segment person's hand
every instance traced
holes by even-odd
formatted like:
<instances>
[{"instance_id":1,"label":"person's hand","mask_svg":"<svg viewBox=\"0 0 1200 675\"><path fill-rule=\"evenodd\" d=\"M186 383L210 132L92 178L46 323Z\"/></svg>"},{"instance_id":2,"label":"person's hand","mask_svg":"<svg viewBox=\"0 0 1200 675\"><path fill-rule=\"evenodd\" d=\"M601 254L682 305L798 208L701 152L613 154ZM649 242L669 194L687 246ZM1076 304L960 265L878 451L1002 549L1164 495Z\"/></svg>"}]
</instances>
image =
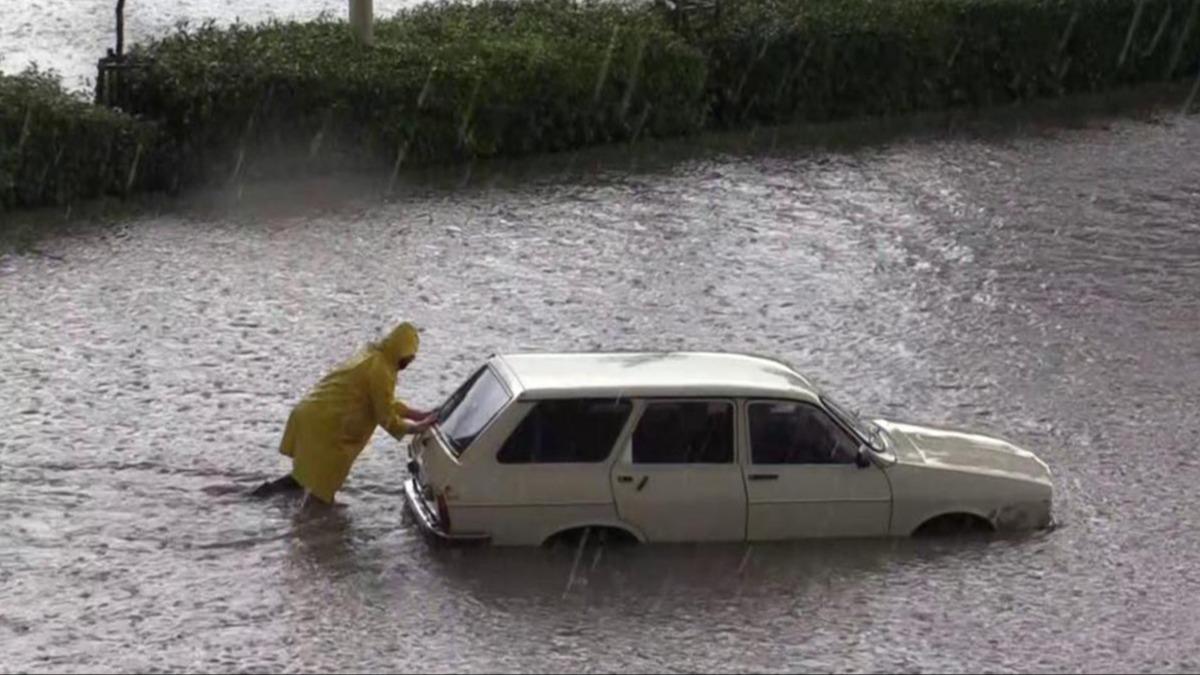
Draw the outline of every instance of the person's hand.
<instances>
[{"instance_id":1,"label":"person's hand","mask_svg":"<svg viewBox=\"0 0 1200 675\"><path fill-rule=\"evenodd\" d=\"M432 411L425 411L418 409L410 408L405 416L409 419L415 421L421 421L435 415L436 413Z\"/></svg>"},{"instance_id":2,"label":"person's hand","mask_svg":"<svg viewBox=\"0 0 1200 675\"><path fill-rule=\"evenodd\" d=\"M410 428L413 433L421 433L428 430L430 428L437 422L436 416L431 414L415 422Z\"/></svg>"}]
</instances>

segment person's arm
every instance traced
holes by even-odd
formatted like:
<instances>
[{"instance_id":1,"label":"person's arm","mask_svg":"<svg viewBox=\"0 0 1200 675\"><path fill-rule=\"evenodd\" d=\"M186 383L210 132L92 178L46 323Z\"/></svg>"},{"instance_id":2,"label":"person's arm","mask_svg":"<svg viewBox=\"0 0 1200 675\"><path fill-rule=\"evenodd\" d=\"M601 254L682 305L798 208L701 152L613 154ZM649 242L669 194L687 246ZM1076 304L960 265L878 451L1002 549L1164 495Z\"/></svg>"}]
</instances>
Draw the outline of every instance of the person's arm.
<instances>
[{"instance_id":1,"label":"person's arm","mask_svg":"<svg viewBox=\"0 0 1200 675\"><path fill-rule=\"evenodd\" d=\"M411 424L406 418L407 406L393 398L395 381L379 364L373 364L368 373L368 392L375 422L397 440L402 440L406 434L420 432L427 428L428 424Z\"/></svg>"},{"instance_id":2,"label":"person's arm","mask_svg":"<svg viewBox=\"0 0 1200 675\"><path fill-rule=\"evenodd\" d=\"M434 413L410 407L408 404L398 401L393 404L399 415L405 419L417 421L424 420Z\"/></svg>"}]
</instances>

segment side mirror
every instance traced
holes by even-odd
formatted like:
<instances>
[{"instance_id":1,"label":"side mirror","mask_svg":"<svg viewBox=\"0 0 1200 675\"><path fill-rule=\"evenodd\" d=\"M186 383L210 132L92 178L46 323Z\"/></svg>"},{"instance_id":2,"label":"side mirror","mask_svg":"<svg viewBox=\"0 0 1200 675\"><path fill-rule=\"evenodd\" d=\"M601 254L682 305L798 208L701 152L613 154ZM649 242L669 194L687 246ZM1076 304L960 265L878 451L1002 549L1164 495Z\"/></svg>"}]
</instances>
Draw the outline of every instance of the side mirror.
<instances>
[{"instance_id":1,"label":"side mirror","mask_svg":"<svg viewBox=\"0 0 1200 675\"><path fill-rule=\"evenodd\" d=\"M869 467L873 464L867 447L865 445L858 448L855 459L855 463L861 470Z\"/></svg>"}]
</instances>

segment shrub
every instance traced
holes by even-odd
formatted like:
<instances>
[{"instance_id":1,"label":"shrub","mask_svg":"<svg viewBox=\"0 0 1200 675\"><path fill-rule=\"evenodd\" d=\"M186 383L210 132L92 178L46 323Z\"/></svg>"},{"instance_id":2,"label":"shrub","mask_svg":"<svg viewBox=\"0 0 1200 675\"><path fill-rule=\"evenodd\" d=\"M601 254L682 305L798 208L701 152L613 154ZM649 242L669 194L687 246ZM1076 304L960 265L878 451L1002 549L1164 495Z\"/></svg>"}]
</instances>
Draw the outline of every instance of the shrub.
<instances>
[{"instance_id":1,"label":"shrub","mask_svg":"<svg viewBox=\"0 0 1200 675\"><path fill-rule=\"evenodd\" d=\"M57 75L31 68L17 75L0 74L0 209L61 203L108 194L117 194L163 186L163 180L173 163L166 140L155 125L139 121L128 115L96 106L63 90Z\"/></svg>"}]
</instances>

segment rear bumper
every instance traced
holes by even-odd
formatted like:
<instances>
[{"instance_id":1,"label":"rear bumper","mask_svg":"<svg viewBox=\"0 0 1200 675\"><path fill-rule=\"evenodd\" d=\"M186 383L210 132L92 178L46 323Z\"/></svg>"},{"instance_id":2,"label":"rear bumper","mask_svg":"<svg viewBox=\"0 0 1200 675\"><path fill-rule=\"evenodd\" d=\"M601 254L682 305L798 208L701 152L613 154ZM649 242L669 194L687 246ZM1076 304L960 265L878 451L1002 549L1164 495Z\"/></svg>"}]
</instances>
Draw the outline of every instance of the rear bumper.
<instances>
[{"instance_id":1,"label":"rear bumper","mask_svg":"<svg viewBox=\"0 0 1200 675\"><path fill-rule=\"evenodd\" d=\"M407 509L415 518L419 527L426 536L439 542L457 544L482 544L490 541L490 535L482 534L455 534L446 532L439 524L436 512L421 494L420 490L415 479L407 479L404 484L404 496Z\"/></svg>"}]
</instances>

